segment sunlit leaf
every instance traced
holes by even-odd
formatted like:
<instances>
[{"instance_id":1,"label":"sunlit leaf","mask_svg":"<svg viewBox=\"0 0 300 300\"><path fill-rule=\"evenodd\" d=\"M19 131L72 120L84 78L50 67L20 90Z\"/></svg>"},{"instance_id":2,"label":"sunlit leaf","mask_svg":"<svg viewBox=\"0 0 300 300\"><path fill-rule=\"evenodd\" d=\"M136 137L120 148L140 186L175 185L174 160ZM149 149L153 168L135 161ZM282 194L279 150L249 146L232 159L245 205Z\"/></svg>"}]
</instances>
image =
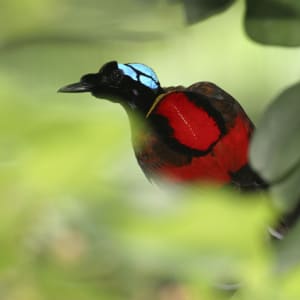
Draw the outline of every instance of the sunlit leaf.
<instances>
[{"instance_id":1,"label":"sunlit leaf","mask_svg":"<svg viewBox=\"0 0 300 300\"><path fill-rule=\"evenodd\" d=\"M245 26L247 34L255 41L264 44L288 46L300 46L300 40L299 30L300 26L300 2L296 0L246 0L246 7Z\"/></svg>"}]
</instances>

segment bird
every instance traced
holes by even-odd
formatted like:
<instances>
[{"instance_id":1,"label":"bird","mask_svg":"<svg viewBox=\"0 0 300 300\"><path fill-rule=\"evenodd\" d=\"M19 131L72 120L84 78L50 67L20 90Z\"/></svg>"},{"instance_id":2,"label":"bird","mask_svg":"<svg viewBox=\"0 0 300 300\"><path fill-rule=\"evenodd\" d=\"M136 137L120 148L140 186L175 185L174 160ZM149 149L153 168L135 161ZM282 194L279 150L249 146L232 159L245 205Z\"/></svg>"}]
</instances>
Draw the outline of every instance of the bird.
<instances>
[{"instance_id":1,"label":"bird","mask_svg":"<svg viewBox=\"0 0 300 300\"><path fill-rule=\"evenodd\" d=\"M215 84L207 81L201 81L186 87L181 85L172 87L162 87L155 72L147 65L140 63L119 63L115 61L109 61L102 66L98 72L85 74L81 77L80 81L60 88L57 92L70 93L90 92L94 97L118 103L123 107L129 116L133 149L138 163L148 179L156 183L163 182L171 182L177 184L194 184L211 183L220 186L230 185L243 191L266 189L269 185L252 168L249 163L249 147L252 135L255 129L254 125L240 104L229 94ZM136 118L143 122L135 122Z\"/></svg>"}]
</instances>

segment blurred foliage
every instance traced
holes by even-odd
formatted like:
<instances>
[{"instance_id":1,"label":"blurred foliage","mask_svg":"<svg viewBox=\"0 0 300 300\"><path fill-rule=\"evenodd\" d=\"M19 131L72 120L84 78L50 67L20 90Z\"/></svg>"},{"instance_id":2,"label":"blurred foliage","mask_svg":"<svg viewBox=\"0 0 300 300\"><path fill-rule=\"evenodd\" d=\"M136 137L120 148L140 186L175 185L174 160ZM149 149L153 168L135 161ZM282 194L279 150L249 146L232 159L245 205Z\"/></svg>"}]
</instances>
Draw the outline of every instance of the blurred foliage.
<instances>
[{"instance_id":1,"label":"blurred foliage","mask_svg":"<svg viewBox=\"0 0 300 300\"><path fill-rule=\"evenodd\" d=\"M171 12L177 8L166 3L155 1L126 0L120 1L105 1L89 0L86 2L79 0L67 0L63 1L51 0L26 0L21 3L18 1L8 1L4 0L0 12L0 20L2 39L2 48L9 49L24 45L40 43L47 41L53 43L70 43L78 44L87 43L92 44L98 41L124 40L131 41L144 41L161 39L166 31L176 29L176 24L172 19L163 18L165 9ZM24 10L30 13L22 14L19 13ZM163 21L164 32L160 29ZM142 10L143 14L139 14Z\"/></svg>"},{"instance_id":2,"label":"blurred foliage","mask_svg":"<svg viewBox=\"0 0 300 300\"><path fill-rule=\"evenodd\" d=\"M147 182L137 165L131 148L129 128L125 114L118 106L83 95L59 95L55 93L60 86L76 80L84 73L96 71L104 62L114 59L147 63L155 69L164 85L190 84L201 79L215 82L233 94L253 119L261 119L253 149L253 162L262 174L276 182L282 178L296 185L282 190L279 185L274 185L275 200L286 201L286 208L295 203L288 198L297 190L299 147L297 115L299 87L295 86L281 94L264 116L262 112L267 104L279 91L299 81L300 54L298 49L265 48L254 44L246 38L240 27L244 5L239 0L222 14L190 27L185 27L183 9L189 7L188 1L158 1L126 0L122 1L70 0L38 0L14 1L2 0L0 6L0 145L0 247L0 300L85 299L157 299L161 300L212 299L299 299L299 224L285 240L275 245L268 238L267 227L274 223L279 212L265 195L241 195L233 191L203 187L198 190L189 190L172 187L161 190ZM225 1L200 1L212 14L215 5L225 5ZM239 286L237 291L226 291L231 286Z\"/></svg>"},{"instance_id":3,"label":"blurred foliage","mask_svg":"<svg viewBox=\"0 0 300 300\"><path fill-rule=\"evenodd\" d=\"M15 47L19 45L47 41L58 43L93 43L97 40L114 40L112 39L135 41L159 40L179 28L181 8L183 8L185 19L188 24L193 24L223 11L233 4L235 0L169 0L161 1L123 0L116 5L115 1L106 1L89 0L85 2L78 0L66 0L62 2L55 0L25 0L20 3L15 0L11 1L3 0L0 12L0 20L2 38L5 42L2 47ZM244 21L245 29L249 37L255 41L263 44L289 46L300 46L299 30L300 26L300 3L296 0L246 0L246 11ZM166 10L170 14L174 15L178 18L164 18ZM27 14L18 14L25 9ZM112 14L112 18L106 18L107 14ZM97 24L97 30L92 29ZM100 3L102 9L98 9Z\"/></svg>"},{"instance_id":4,"label":"blurred foliage","mask_svg":"<svg viewBox=\"0 0 300 300\"><path fill-rule=\"evenodd\" d=\"M289 46L300 46L300 38L299 34L300 24L300 2L296 0L276 0L272 1L268 0L247 0L247 7L245 19L245 26L247 34L255 41L263 44Z\"/></svg>"},{"instance_id":5,"label":"blurred foliage","mask_svg":"<svg viewBox=\"0 0 300 300\"><path fill-rule=\"evenodd\" d=\"M246 0L246 12L244 20L245 29L249 37L259 43L271 45L294 46L300 46L300 38L299 34L300 22L300 4L298 0ZM231 0L182 0L185 11L186 19L189 24L193 24L222 11L231 5L235 1Z\"/></svg>"}]
</instances>

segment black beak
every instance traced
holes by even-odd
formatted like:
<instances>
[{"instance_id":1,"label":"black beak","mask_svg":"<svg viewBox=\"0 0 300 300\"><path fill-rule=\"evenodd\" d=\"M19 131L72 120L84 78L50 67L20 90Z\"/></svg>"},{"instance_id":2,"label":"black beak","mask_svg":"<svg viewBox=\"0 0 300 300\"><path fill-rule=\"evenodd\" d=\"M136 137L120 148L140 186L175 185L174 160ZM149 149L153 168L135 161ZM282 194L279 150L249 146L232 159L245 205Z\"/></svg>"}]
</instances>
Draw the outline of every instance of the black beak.
<instances>
[{"instance_id":1,"label":"black beak","mask_svg":"<svg viewBox=\"0 0 300 300\"><path fill-rule=\"evenodd\" d=\"M70 84L59 89L58 92L67 93L77 93L86 92L90 92L92 88L92 85L86 82L82 82L81 80L81 82Z\"/></svg>"}]
</instances>

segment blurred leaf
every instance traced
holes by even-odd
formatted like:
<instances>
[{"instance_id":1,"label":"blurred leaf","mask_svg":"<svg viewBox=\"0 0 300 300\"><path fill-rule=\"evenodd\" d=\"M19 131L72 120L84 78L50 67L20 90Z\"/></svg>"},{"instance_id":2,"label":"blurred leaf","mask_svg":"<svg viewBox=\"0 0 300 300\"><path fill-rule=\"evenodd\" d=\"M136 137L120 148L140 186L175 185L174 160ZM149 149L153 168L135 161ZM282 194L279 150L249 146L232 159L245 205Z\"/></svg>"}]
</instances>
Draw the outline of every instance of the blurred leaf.
<instances>
[{"instance_id":1,"label":"blurred leaf","mask_svg":"<svg viewBox=\"0 0 300 300\"><path fill-rule=\"evenodd\" d=\"M273 192L284 200L283 207L292 207L298 202L300 195L300 117L300 106L299 102L300 96L300 82L281 93L270 106L263 116L253 139L250 153L252 164L257 171L262 175L264 179L271 183Z\"/></svg>"},{"instance_id":2,"label":"blurred leaf","mask_svg":"<svg viewBox=\"0 0 300 300\"><path fill-rule=\"evenodd\" d=\"M292 299L298 299L300 294L300 284L299 286L300 278L300 269L298 268L299 269L295 269L290 272L285 272L284 276L281 276L281 282L283 287L283 291L284 295L289 295L289 298Z\"/></svg>"},{"instance_id":3,"label":"blurred leaf","mask_svg":"<svg viewBox=\"0 0 300 300\"><path fill-rule=\"evenodd\" d=\"M272 192L274 196L275 201L281 209L285 210L292 216L289 222L291 222L291 226L299 217L300 192L300 187L299 183L300 177L300 166L298 163L293 170L278 182L276 182L272 188ZM295 213L293 216L293 209L295 209Z\"/></svg>"},{"instance_id":4,"label":"blurred leaf","mask_svg":"<svg viewBox=\"0 0 300 300\"><path fill-rule=\"evenodd\" d=\"M161 210L155 215L138 213L127 215L120 225L121 240L125 242L132 256L143 266L168 274L184 274L188 277L203 278L212 282L241 278L241 270L248 267L248 263L261 265L266 253L264 247L264 238L266 227L266 223L271 222L270 213L263 203L262 198L250 197L241 202L241 196L235 193L231 193L221 190L215 193L202 189L202 191L196 190L191 193L174 195L177 202L167 209Z\"/></svg>"},{"instance_id":5,"label":"blurred leaf","mask_svg":"<svg viewBox=\"0 0 300 300\"><path fill-rule=\"evenodd\" d=\"M276 271L282 272L293 271L299 267L300 263L300 238L299 240L300 232L300 223L299 221L296 225L289 233L277 246L277 250Z\"/></svg>"},{"instance_id":6,"label":"blurred leaf","mask_svg":"<svg viewBox=\"0 0 300 300\"><path fill-rule=\"evenodd\" d=\"M246 7L245 26L247 34L255 41L263 44L289 46L300 46L300 37L299 33L300 23L300 2L297 0L246 0Z\"/></svg>"},{"instance_id":7,"label":"blurred leaf","mask_svg":"<svg viewBox=\"0 0 300 300\"><path fill-rule=\"evenodd\" d=\"M213 15L221 12L230 6L234 1L235 0L181 0L183 1L186 17L188 23L191 24L198 22Z\"/></svg>"}]
</instances>

